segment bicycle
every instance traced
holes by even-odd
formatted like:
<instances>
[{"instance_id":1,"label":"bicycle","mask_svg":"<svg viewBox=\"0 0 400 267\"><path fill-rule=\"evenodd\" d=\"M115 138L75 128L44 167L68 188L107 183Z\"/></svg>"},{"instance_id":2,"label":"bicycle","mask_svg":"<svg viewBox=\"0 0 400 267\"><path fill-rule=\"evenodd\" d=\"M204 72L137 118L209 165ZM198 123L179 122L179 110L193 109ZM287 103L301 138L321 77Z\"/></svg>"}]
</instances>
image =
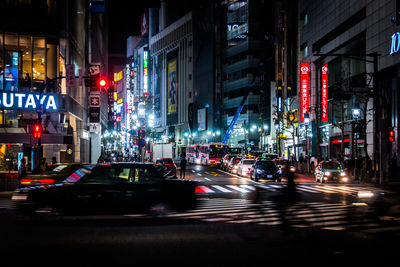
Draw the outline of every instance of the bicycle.
<instances>
[{"instance_id":1,"label":"bicycle","mask_svg":"<svg viewBox=\"0 0 400 267\"><path fill-rule=\"evenodd\" d=\"M261 186L256 186L254 191L249 196L249 206L234 218L234 222L239 224L238 233L242 238L253 241L263 239L267 233L267 226L275 226L286 234L300 228L303 229L314 230L316 226L315 222L316 218L320 211L311 205L303 201L300 195L296 190L293 177L289 176L287 186L278 191L273 193L265 191ZM265 196L260 195L264 190Z\"/></svg>"}]
</instances>

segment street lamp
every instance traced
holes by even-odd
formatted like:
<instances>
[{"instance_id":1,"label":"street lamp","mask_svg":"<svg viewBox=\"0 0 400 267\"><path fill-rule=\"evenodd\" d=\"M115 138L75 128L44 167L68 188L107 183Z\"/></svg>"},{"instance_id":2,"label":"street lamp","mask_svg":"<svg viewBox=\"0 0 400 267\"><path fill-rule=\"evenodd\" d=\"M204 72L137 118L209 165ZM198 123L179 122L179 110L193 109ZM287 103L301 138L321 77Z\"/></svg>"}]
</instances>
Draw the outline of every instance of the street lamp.
<instances>
[{"instance_id":1,"label":"street lamp","mask_svg":"<svg viewBox=\"0 0 400 267\"><path fill-rule=\"evenodd\" d=\"M277 153L280 158L280 124L278 120L276 119L274 123L275 128L277 137L277 143L278 141L277 147L278 153Z\"/></svg>"},{"instance_id":2,"label":"street lamp","mask_svg":"<svg viewBox=\"0 0 400 267\"><path fill-rule=\"evenodd\" d=\"M355 150L354 169L354 179L357 180L358 180L358 170L357 166L358 158L358 130L357 132L358 126L358 121L360 117L361 111L360 112L360 107L358 102L356 102L352 110L352 114L354 122L354 128L353 126L354 132L353 132L355 139Z\"/></svg>"}]
</instances>

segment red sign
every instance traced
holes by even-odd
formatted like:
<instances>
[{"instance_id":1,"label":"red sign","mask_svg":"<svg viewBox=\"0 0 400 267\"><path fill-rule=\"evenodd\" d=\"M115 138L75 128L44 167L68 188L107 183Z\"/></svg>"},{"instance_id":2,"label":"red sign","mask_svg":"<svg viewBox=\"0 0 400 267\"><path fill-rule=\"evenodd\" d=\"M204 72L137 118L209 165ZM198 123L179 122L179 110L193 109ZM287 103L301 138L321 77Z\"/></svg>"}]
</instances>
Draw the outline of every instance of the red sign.
<instances>
[{"instance_id":1,"label":"red sign","mask_svg":"<svg viewBox=\"0 0 400 267\"><path fill-rule=\"evenodd\" d=\"M321 102L322 106L322 122L328 122L328 64L325 64L322 68L322 79L321 77L322 83L322 98Z\"/></svg>"},{"instance_id":2,"label":"red sign","mask_svg":"<svg viewBox=\"0 0 400 267\"><path fill-rule=\"evenodd\" d=\"M309 98L309 71L310 73L309 63L302 62L301 64L300 62L300 89L301 87L300 94L300 121L304 123L304 114L309 112L310 101Z\"/></svg>"},{"instance_id":3,"label":"red sign","mask_svg":"<svg viewBox=\"0 0 400 267\"><path fill-rule=\"evenodd\" d=\"M149 14L148 8L143 14L142 12L141 21L141 35L142 37L147 35L149 30L149 22L148 18Z\"/></svg>"},{"instance_id":4,"label":"red sign","mask_svg":"<svg viewBox=\"0 0 400 267\"><path fill-rule=\"evenodd\" d=\"M100 97L98 96L90 96L90 106L100 106Z\"/></svg>"}]
</instances>

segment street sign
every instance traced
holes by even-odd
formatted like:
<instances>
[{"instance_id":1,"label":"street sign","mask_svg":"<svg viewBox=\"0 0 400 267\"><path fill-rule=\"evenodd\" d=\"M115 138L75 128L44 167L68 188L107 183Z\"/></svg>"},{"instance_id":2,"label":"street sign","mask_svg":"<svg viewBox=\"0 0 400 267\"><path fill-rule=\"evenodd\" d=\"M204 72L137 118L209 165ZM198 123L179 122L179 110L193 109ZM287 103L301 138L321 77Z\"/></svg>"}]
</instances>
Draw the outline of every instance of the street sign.
<instances>
[{"instance_id":1,"label":"street sign","mask_svg":"<svg viewBox=\"0 0 400 267\"><path fill-rule=\"evenodd\" d=\"M93 96L91 94L90 99L90 107L99 107L100 105L100 96L97 95Z\"/></svg>"},{"instance_id":2,"label":"street sign","mask_svg":"<svg viewBox=\"0 0 400 267\"><path fill-rule=\"evenodd\" d=\"M75 78L75 64L67 64L65 65L66 71L66 83L67 87L74 87L76 85Z\"/></svg>"},{"instance_id":3,"label":"street sign","mask_svg":"<svg viewBox=\"0 0 400 267\"><path fill-rule=\"evenodd\" d=\"M89 71L90 75L91 76L100 75L100 68L101 64L99 63L90 63Z\"/></svg>"},{"instance_id":4,"label":"street sign","mask_svg":"<svg viewBox=\"0 0 400 267\"><path fill-rule=\"evenodd\" d=\"M90 123L99 123L100 121L100 107L89 107L89 115Z\"/></svg>"}]
</instances>

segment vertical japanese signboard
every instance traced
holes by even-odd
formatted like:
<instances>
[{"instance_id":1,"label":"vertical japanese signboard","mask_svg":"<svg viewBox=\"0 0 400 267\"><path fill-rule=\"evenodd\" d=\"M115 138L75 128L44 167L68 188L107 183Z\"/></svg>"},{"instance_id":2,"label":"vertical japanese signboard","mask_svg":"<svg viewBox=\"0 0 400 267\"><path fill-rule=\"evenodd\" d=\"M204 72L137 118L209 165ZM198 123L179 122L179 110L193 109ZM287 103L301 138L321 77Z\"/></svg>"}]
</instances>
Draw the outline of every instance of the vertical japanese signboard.
<instances>
[{"instance_id":1,"label":"vertical japanese signboard","mask_svg":"<svg viewBox=\"0 0 400 267\"><path fill-rule=\"evenodd\" d=\"M148 70L149 60L149 52L148 50L144 50L143 55L143 92L146 96L147 95L149 87L149 80L148 82L149 76Z\"/></svg>"},{"instance_id":2,"label":"vertical japanese signboard","mask_svg":"<svg viewBox=\"0 0 400 267\"><path fill-rule=\"evenodd\" d=\"M322 83L322 94L321 98L322 112L322 122L328 122L328 64L325 64L322 68L322 75L321 79Z\"/></svg>"},{"instance_id":3,"label":"vertical japanese signboard","mask_svg":"<svg viewBox=\"0 0 400 267\"><path fill-rule=\"evenodd\" d=\"M66 69L66 83L67 87L74 87L76 85L75 80L75 64L67 64L65 65Z\"/></svg>"},{"instance_id":4,"label":"vertical japanese signboard","mask_svg":"<svg viewBox=\"0 0 400 267\"><path fill-rule=\"evenodd\" d=\"M168 114L175 113L177 112L177 62L176 58L168 62L168 82L167 86L168 90Z\"/></svg>"},{"instance_id":5,"label":"vertical japanese signboard","mask_svg":"<svg viewBox=\"0 0 400 267\"><path fill-rule=\"evenodd\" d=\"M300 64L300 89L301 87L300 94L300 121L304 123L304 114L309 112L309 63L303 62L301 63Z\"/></svg>"}]
</instances>

